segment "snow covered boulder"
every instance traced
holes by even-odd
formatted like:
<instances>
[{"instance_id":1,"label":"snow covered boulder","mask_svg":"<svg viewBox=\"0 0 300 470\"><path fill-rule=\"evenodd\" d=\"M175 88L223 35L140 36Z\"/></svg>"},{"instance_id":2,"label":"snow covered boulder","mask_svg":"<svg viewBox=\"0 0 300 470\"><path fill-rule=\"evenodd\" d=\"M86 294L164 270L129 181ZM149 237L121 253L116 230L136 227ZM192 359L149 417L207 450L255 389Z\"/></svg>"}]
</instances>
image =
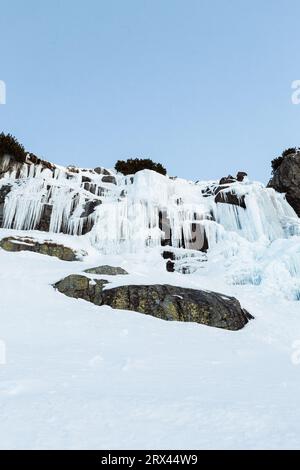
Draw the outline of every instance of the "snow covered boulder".
<instances>
[{"instance_id":1,"label":"snow covered boulder","mask_svg":"<svg viewBox=\"0 0 300 470\"><path fill-rule=\"evenodd\" d=\"M200 323L208 326L232 330L240 330L253 318L247 311L243 309L237 299L213 292L198 290L167 285L126 285L107 289L108 282L100 279L91 279L81 275L71 275L53 285L58 291L70 297L84 299L96 305L107 305L115 309L129 310L153 316L165 320Z\"/></svg>"},{"instance_id":2,"label":"snow covered boulder","mask_svg":"<svg viewBox=\"0 0 300 470\"><path fill-rule=\"evenodd\" d=\"M31 238L12 237L8 237L0 240L0 247L6 251L12 252L29 251L49 256L53 256L65 261L75 261L80 259L80 255L70 248L65 246L54 243L50 241L39 242ZM81 253L82 255L85 253Z\"/></svg>"},{"instance_id":3,"label":"snow covered boulder","mask_svg":"<svg viewBox=\"0 0 300 470\"><path fill-rule=\"evenodd\" d=\"M103 275L127 275L128 273L127 271L120 267L114 267L106 265L102 265L104 266L99 266L94 268L86 269L84 272L92 274Z\"/></svg>"},{"instance_id":4,"label":"snow covered boulder","mask_svg":"<svg viewBox=\"0 0 300 470\"><path fill-rule=\"evenodd\" d=\"M286 193L286 198L288 202L293 208L300 218L300 150L295 149L295 153L289 153L284 156L280 161L280 163L274 172L273 176L269 182L268 187L274 188L277 192Z\"/></svg>"}]
</instances>

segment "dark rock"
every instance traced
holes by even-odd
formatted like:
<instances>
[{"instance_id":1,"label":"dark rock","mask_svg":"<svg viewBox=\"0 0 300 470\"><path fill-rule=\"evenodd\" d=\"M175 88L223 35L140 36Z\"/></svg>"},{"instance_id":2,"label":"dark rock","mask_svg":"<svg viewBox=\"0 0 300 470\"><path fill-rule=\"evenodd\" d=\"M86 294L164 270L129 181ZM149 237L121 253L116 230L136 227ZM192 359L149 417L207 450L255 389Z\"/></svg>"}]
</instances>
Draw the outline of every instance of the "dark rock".
<instances>
[{"instance_id":1,"label":"dark rock","mask_svg":"<svg viewBox=\"0 0 300 470\"><path fill-rule=\"evenodd\" d=\"M277 191L282 193L286 193L286 198L288 202L294 209L299 218L300 216L300 154L299 150L294 153L289 153L284 156L281 163L274 172L273 176L269 182L267 187L273 188Z\"/></svg>"},{"instance_id":2,"label":"dark rock","mask_svg":"<svg viewBox=\"0 0 300 470\"><path fill-rule=\"evenodd\" d=\"M166 267L167 272L175 272L175 253L170 251L165 251L162 253L162 257L167 260Z\"/></svg>"},{"instance_id":3,"label":"dark rock","mask_svg":"<svg viewBox=\"0 0 300 470\"><path fill-rule=\"evenodd\" d=\"M87 191L95 195L96 190L97 186L97 185L93 183L86 182L83 184L83 188Z\"/></svg>"},{"instance_id":4,"label":"dark rock","mask_svg":"<svg viewBox=\"0 0 300 470\"><path fill-rule=\"evenodd\" d=\"M30 163L36 165L41 165L44 169L48 169L52 171L52 173L55 169L56 168L55 165L45 160L38 157L32 153L27 153L27 162L25 163Z\"/></svg>"},{"instance_id":5,"label":"dark rock","mask_svg":"<svg viewBox=\"0 0 300 470\"><path fill-rule=\"evenodd\" d=\"M96 207L100 205L102 202L99 200L91 200L93 201L88 201L84 204L83 209L83 211L80 217L83 218L83 217L87 217L93 213Z\"/></svg>"},{"instance_id":6,"label":"dark rock","mask_svg":"<svg viewBox=\"0 0 300 470\"><path fill-rule=\"evenodd\" d=\"M232 177L234 176L229 175L226 177L224 177L220 179L219 183L220 185L229 184L236 182L236 178Z\"/></svg>"},{"instance_id":7,"label":"dark rock","mask_svg":"<svg viewBox=\"0 0 300 470\"><path fill-rule=\"evenodd\" d=\"M115 177L111 175L107 175L102 178L102 182L104 183L108 183L116 185L117 184L116 179Z\"/></svg>"},{"instance_id":8,"label":"dark rock","mask_svg":"<svg viewBox=\"0 0 300 470\"><path fill-rule=\"evenodd\" d=\"M53 256L65 261L75 261L80 259L77 253L72 249L68 247L51 242L52 241L39 242L31 238L12 237L8 237L0 240L0 247L6 251L12 252L29 251L49 256Z\"/></svg>"},{"instance_id":9,"label":"dark rock","mask_svg":"<svg viewBox=\"0 0 300 470\"><path fill-rule=\"evenodd\" d=\"M91 183L92 179L91 181L91 178L83 175L82 178L82 183Z\"/></svg>"},{"instance_id":10,"label":"dark rock","mask_svg":"<svg viewBox=\"0 0 300 470\"><path fill-rule=\"evenodd\" d=\"M244 172L241 171L237 173L236 177L237 181L242 182L247 175L247 174L248 173Z\"/></svg>"},{"instance_id":11,"label":"dark rock","mask_svg":"<svg viewBox=\"0 0 300 470\"><path fill-rule=\"evenodd\" d=\"M9 185L4 185L0 187L0 204L1 204L5 202L6 195L7 196L11 190L11 185L7 184Z\"/></svg>"},{"instance_id":12,"label":"dark rock","mask_svg":"<svg viewBox=\"0 0 300 470\"><path fill-rule=\"evenodd\" d=\"M175 265L174 261L168 260L166 264L166 268L167 272L175 272Z\"/></svg>"},{"instance_id":13,"label":"dark rock","mask_svg":"<svg viewBox=\"0 0 300 470\"><path fill-rule=\"evenodd\" d=\"M70 297L84 299L100 306L107 305L115 309L128 310L150 315L165 320L172 320L186 322L195 322L209 326L231 330L238 330L244 327L252 317L247 311L243 309L237 299L213 292L190 289L168 285L128 285L107 289L107 281L94 279L93 281L81 275L71 275L53 285L58 291Z\"/></svg>"},{"instance_id":14,"label":"dark rock","mask_svg":"<svg viewBox=\"0 0 300 470\"><path fill-rule=\"evenodd\" d=\"M218 192L215 198L215 202L218 203L225 203L241 207L242 208L246 209L245 197L244 195L240 196L239 196L233 191L222 191Z\"/></svg>"},{"instance_id":15,"label":"dark rock","mask_svg":"<svg viewBox=\"0 0 300 470\"><path fill-rule=\"evenodd\" d=\"M110 172L107 170L101 167L96 167L94 170L94 172L100 175L110 175Z\"/></svg>"},{"instance_id":16,"label":"dark rock","mask_svg":"<svg viewBox=\"0 0 300 470\"><path fill-rule=\"evenodd\" d=\"M108 190L106 188L98 186L97 195L98 196L102 197L103 196L108 193Z\"/></svg>"},{"instance_id":17,"label":"dark rock","mask_svg":"<svg viewBox=\"0 0 300 470\"><path fill-rule=\"evenodd\" d=\"M87 269L83 272L87 273L101 275L127 275L128 273L127 271L120 267L113 267L108 265L104 265L98 267Z\"/></svg>"},{"instance_id":18,"label":"dark rock","mask_svg":"<svg viewBox=\"0 0 300 470\"><path fill-rule=\"evenodd\" d=\"M175 260L175 256L174 252L169 251L165 251L162 253L162 257L165 259Z\"/></svg>"},{"instance_id":19,"label":"dark rock","mask_svg":"<svg viewBox=\"0 0 300 470\"><path fill-rule=\"evenodd\" d=\"M49 204L44 204L42 211L40 220L36 228L36 230L38 230L48 232L50 228L50 224L53 206Z\"/></svg>"}]
</instances>

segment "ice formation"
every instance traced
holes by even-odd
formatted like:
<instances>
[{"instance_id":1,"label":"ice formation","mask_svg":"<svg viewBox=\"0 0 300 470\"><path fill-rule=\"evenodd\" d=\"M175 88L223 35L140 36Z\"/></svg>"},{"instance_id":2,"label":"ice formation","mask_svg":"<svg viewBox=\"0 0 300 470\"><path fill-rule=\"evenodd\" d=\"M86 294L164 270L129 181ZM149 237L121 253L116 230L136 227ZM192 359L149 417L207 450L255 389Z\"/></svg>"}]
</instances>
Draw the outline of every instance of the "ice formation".
<instances>
[{"instance_id":1,"label":"ice formation","mask_svg":"<svg viewBox=\"0 0 300 470\"><path fill-rule=\"evenodd\" d=\"M9 187L3 210L3 227L21 230L41 230L40 224L45 214L45 209L49 208L47 231L88 237L92 245L105 254L123 253L127 252L138 253L151 249L168 250L170 246L175 254L177 270L184 272L194 272L202 268L223 270L229 283L255 286L264 283L267 288L275 288L288 298L300 301L300 221L284 196L257 182L234 182L228 187L221 188L225 202L219 203L215 202L215 192L218 182L192 182L177 178L170 178L148 170L142 171L133 176L123 176L112 171L73 169L55 166L48 168L41 164L25 164L9 168L9 160L5 159L5 172L0 181L0 187ZM228 192L235 194L238 200L243 200L245 204L225 203Z\"/></svg>"}]
</instances>

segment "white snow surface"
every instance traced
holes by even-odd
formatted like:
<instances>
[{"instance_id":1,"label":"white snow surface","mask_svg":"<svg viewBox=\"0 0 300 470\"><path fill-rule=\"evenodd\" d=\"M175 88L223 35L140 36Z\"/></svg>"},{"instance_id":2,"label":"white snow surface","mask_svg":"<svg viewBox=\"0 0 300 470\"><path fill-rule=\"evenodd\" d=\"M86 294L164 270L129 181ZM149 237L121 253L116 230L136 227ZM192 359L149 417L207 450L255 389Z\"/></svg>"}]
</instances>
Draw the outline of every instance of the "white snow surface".
<instances>
[{"instance_id":1,"label":"white snow surface","mask_svg":"<svg viewBox=\"0 0 300 470\"><path fill-rule=\"evenodd\" d=\"M244 449L300 448L300 221L283 196L255 182L234 183L235 193L245 198L247 209L214 202L214 197L203 197L203 190L216 182L193 183L178 179L172 180L149 171L139 172L133 180L116 175L117 185L108 185L108 192L92 215L94 226L90 233L81 236L80 208L85 200L80 173L68 181L63 170L57 170L55 178L35 168L18 183L10 173L0 184L12 184L14 188L5 205L5 229L0 229L0 238L10 235L32 236L37 240L49 239L88 253L80 262L66 262L30 252L10 253L0 250L0 351L6 349L6 362L0 360L0 448L7 449ZM84 269L105 264L122 267L129 272L128 276L86 276L111 280L111 285L167 283L191 288L212 290L237 297L241 303L255 318L242 331L232 332L190 323L167 322L137 313L95 306L85 301L68 298L53 289L52 284L69 274L82 273ZM191 267L192 274L167 273L160 246L159 212L165 210L172 229L172 243L181 262ZM189 248L190 226L196 220L205 227L210 247L207 255ZM51 221L51 233L34 231L44 203L50 200L55 207ZM57 233L62 225L67 226L67 235ZM75 193L82 201L72 208ZM188 249L181 248L182 230ZM102 175L94 175L101 185ZM126 195L120 196L125 187Z\"/></svg>"},{"instance_id":2,"label":"white snow surface","mask_svg":"<svg viewBox=\"0 0 300 470\"><path fill-rule=\"evenodd\" d=\"M205 268L191 275L166 272L159 252L152 249L145 252L142 259L134 255L102 255L92 248L83 262L66 262L30 252L10 253L0 250L0 337L6 348L6 364L0 365L0 448L7 449L210 449L300 448L300 415L299 398L300 376L300 316L299 302L286 299L274 291L269 294L261 284L230 285L217 267ZM85 301L68 298L53 289L52 284L65 276L101 264L120 266L130 272L129 276L100 276L112 281L112 285L128 283L167 283L195 288L209 289L236 296L255 317L242 331L232 332L191 323L167 322L137 313L95 306ZM75 247L83 247L79 239L56 235L53 239ZM1 230L0 236L21 232Z\"/></svg>"}]
</instances>

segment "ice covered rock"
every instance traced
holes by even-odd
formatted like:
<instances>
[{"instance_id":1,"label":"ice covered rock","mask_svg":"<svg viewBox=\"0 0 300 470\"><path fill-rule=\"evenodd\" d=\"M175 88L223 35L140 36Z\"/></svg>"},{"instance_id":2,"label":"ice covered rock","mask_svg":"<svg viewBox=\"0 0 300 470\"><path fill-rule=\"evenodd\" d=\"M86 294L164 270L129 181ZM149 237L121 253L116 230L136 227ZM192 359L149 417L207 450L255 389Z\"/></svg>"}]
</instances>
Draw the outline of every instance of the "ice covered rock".
<instances>
[{"instance_id":1,"label":"ice covered rock","mask_svg":"<svg viewBox=\"0 0 300 470\"><path fill-rule=\"evenodd\" d=\"M238 206L244 208L242 209L246 209L245 196L243 195L239 196L233 191L224 190L220 189L217 194L215 198L215 202L218 203L224 203Z\"/></svg>"},{"instance_id":2,"label":"ice covered rock","mask_svg":"<svg viewBox=\"0 0 300 470\"><path fill-rule=\"evenodd\" d=\"M11 185L7 184L9 185L6 185L0 186L0 227L2 227L3 223L4 213L4 209L5 199L11 189Z\"/></svg>"},{"instance_id":3,"label":"ice covered rock","mask_svg":"<svg viewBox=\"0 0 300 470\"><path fill-rule=\"evenodd\" d=\"M286 193L286 198L289 203L294 209L298 216L300 217L300 150L296 150L296 153L290 153L286 155L282 158L281 164L275 170L273 175L271 179L268 184L268 187L273 188L277 191L281 193Z\"/></svg>"},{"instance_id":4,"label":"ice covered rock","mask_svg":"<svg viewBox=\"0 0 300 470\"><path fill-rule=\"evenodd\" d=\"M92 283L90 279L81 275L71 275L53 285L58 291L70 297L83 299L98 305L108 305L115 309L129 310L153 316L165 320L170 320L186 322L195 322L209 326L231 330L240 330L253 318L247 311L243 309L237 299L214 292L190 289L168 285L126 285L112 288L108 288L108 282L104 280L94 279Z\"/></svg>"}]
</instances>

